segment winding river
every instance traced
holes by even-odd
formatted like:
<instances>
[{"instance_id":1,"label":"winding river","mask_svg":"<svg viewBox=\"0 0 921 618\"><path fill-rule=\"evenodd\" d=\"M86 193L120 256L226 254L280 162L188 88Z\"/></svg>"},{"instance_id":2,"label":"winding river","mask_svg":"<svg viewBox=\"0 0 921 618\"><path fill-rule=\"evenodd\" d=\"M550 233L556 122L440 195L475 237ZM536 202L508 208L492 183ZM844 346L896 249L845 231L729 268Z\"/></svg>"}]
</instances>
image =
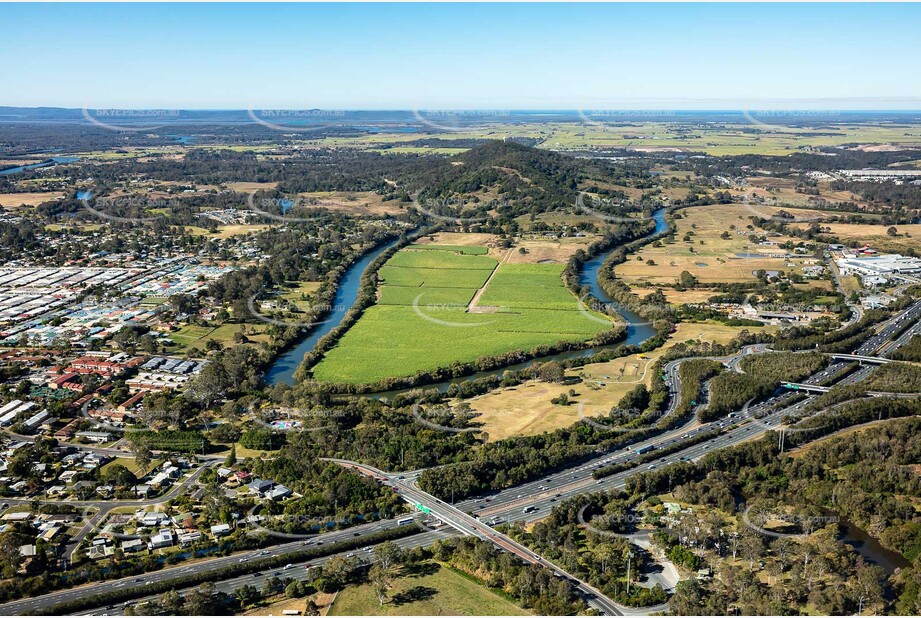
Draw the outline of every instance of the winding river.
<instances>
[{"instance_id":1,"label":"winding river","mask_svg":"<svg viewBox=\"0 0 921 618\"><path fill-rule=\"evenodd\" d=\"M294 373L304 358L314 347L319 340L339 325L348 311L357 300L362 275L370 263L385 251L397 244L397 239L376 248L365 255L346 270L337 289L332 308L323 321L301 341L297 345L281 355L273 364L265 375L265 381L271 385L282 383L294 385Z\"/></svg>"},{"instance_id":2,"label":"winding river","mask_svg":"<svg viewBox=\"0 0 921 618\"><path fill-rule=\"evenodd\" d=\"M605 259L616 247L586 262L580 275L580 284L589 287L593 296L605 303L615 306L628 325L626 340L613 345L561 352L511 365L499 369L483 371L425 386L426 390L436 388L444 393L450 385L495 375L501 376L504 372L524 369L536 362L558 361L594 355L597 351L613 348L623 344L639 345L655 334L654 329L639 316L625 308L621 307L602 290L598 280L598 273ZM294 384L294 372L306 354L312 350L318 340L338 325L357 298L360 280L369 263L397 241L373 250L352 266L344 275L334 302L334 311L327 316L327 320L295 347L285 353L272 365L265 378L269 384L285 383ZM648 236L658 234L668 229L664 208L653 212L655 228ZM411 389L398 389L374 394L378 397L392 396Z\"/></svg>"},{"instance_id":3,"label":"winding river","mask_svg":"<svg viewBox=\"0 0 921 618\"><path fill-rule=\"evenodd\" d=\"M52 166L61 163L72 163L80 160L76 157L51 157L50 159L35 163L12 167L0 170L0 175L9 175L23 172L29 170Z\"/></svg>"}]
</instances>

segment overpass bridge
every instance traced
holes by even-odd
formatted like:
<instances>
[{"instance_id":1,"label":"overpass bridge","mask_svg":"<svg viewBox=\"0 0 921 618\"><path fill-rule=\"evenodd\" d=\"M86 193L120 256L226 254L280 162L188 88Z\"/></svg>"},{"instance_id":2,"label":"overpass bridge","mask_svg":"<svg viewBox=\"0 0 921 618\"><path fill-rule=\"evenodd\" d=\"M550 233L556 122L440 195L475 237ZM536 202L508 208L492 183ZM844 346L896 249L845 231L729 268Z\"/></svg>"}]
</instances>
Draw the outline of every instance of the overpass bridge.
<instances>
[{"instance_id":1,"label":"overpass bridge","mask_svg":"<svg viewBox=\"0 0 921 618\"><path fill-rule=\"evenodd\" d=\"M831 387L821 386L810 384L787 382L782 382L780 387L792 390L820 394L829 392ZM921 397L921 393L900 393L894 392L866 391L865 395L869 397L881 397L905 399L911 399Z\"/></svg>"},{"instance_id":2,"label":"overpass bridge","mask_svg":"<svg viewBox=\"0 0 921 618\"><path fill-rule=\"evenodd\" d=\"M825 354L835 360L850 361L857 361L861 364L867 363L868 364L873 364L880 365L895 362L890 359L883 358L872 356L856 354L832 353L827 353Z\"/></svg>"},{"instance_id":3,"label":"overpass bridge","mask_svg":"<svg viewBox=\"0 0 921 618\"><path fill-rule=\"evenodd\" d=\"M829 392L830 388L811 384L788 382L782 382L781 385L784 388L797 391L801 391L820 394Z\"/></svg>"},{"instance_id":4,"label":"overpass bridge","mask_svg":"<svg viewBox=\"0 0 921 618\"><path fill-rule=\"evenodd\" d=\"M571 575L560 567L550 562L531 550L461 510L436 498L412 485L365 464L347 460L330 458L326 460L352 469L392 486L402 498L420 510L436 517L462 534L475 536L492 543L502 550L517 556L529 564L534 564L548 569L559 578L569 580L584 598L589 605L604 615L624 615L623 609L590 584Z\"/></svg>"}]
</instances>

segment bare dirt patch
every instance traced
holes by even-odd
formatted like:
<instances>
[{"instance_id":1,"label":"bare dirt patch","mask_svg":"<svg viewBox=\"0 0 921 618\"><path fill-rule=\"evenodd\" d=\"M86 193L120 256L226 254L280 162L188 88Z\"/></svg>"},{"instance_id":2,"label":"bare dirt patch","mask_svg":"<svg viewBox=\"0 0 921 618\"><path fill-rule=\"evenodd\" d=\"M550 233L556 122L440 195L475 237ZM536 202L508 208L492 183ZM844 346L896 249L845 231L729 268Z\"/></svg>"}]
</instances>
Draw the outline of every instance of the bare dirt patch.
<instances>
[{"instance_id":1,"label":"bare dirt patch","mask_svg":"<svg viewBox=\"0 0 921 618\"><path fill-rule=\"evenodd\" d=\"M62 198L64 194L61 192L39 192L34 193L12 193L0 194L0 205L6 208L35 207L42 203L50 201L54 201Z\"/></svg>"},{"instance_id":2,"label":"bare dirt patch","mask_svg":"<svg viewBox=\"0 0 921 618\"><path fill-rule=\"evenodd\" d=\"M306 192L298 194L312 206L355 215L378 215L397 214L405 210L405 205L401 206L400 202L394 200L384 201L382 196L373 192Z\"/></svg>"},{"instance_id":3,"label":"bare dirt patch","mask_svg":"<svg viewBox=\"0 0 921 618\"><path fill-rule=\"evenodd\" d=\"M248 193L260 190L269 189L274 189L279 184L276 182L233 182L226 184L227 188L237 192Z\"/></svg>"},{"instance_id":4,"label":"bare dirt patch","mask_svg":"<svg viewBox=\"0 0 921 618\"><path fill-rule=\"evenodd\" d=\"M416 244L448 245L463 246L493 246L497 240L495 235L486 233L439 232L431 236L426 236L419 239Z\"/></svg>"},{"instance_id":5,"label":"bare dirt patch","mask_svg":"<svg viewBox=\"0 0 921 618\"><path fill-rule=\"evenodd\" d=\"M590 237L554 239L529 239L521 240L513 250L508 259L508 263L529 263L536 264L541 263L546 264L553 263L564 264L580 249L586 249L595 239ZM521 253L520 248L525 248L526 253Z\"/></svg>"}]
</instances>

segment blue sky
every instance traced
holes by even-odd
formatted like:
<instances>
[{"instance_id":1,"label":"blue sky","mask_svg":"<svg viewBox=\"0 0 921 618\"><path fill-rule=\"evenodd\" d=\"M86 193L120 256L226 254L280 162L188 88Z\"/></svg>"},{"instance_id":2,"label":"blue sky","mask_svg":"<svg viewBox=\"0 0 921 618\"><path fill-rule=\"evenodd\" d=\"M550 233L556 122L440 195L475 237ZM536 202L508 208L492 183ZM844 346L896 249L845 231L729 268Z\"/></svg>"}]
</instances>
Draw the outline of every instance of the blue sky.
<instances>
[{"instance_id":1,"label":"blue sky","mask_svg":"<svg viewBox=\"0 0 921 618\"><path fill-rule=\"evenodd\" d=\"M921 4L653 4L184 4L4 4L0 10L0 105L86 107L243 109L248 108L412 109L417 108L537 109L636 108L683 109L706 108L921 108L921 82L916 74L921 60Z\"/></svg>"}]
</instances>

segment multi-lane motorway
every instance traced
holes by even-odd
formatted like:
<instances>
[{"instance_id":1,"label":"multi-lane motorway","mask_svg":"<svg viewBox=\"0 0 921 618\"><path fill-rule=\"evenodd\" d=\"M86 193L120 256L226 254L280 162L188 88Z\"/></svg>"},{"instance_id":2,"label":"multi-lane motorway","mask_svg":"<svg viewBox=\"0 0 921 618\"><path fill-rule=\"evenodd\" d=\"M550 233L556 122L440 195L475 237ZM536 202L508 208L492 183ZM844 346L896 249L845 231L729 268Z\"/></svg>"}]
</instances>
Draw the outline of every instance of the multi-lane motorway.
<instances>
[{"instance_id":1,"label":"multi-lane motorway","mask_svg":"<svg viewBox=\"0 0 921 618\"><path fill-rule=\"evenodd\" d=\"M499 523L540 520L558 502L580 494L622 488L631 475L681 462L699 459L711 451L739 444L782 426L786 415L798 412L812 401L810 396L798 399L792 392L781 392L760 403L721 421L702 426L694 419L657 437L617 451L601 453L596 457L540 479L483 497L469 499L453 505L437 501L435 513L456 529L431 530L396 541L403 547L427 545L437 539L459 533L480 535L527 559L555 568L533 552L490 529ZM176 581L176 588L183 588L182 580L190 574L219 569L232 563L257 557L261 551L208 559L135 577L97 583L0 605L0 614L33 613L48 609L59 603L90 595L116 590L135 589L138 597L143 599L146 582ZM921 300L878 327L878 331L855 352L859 355L876 356L884 345L887 353L908 341L907 334L921 328L916 324L901 334L906 323L921 317ZM658 450L692 440L700 431L721 431L715 437L602 479L594 480L593 471L605 466L632 462L643 456L636 452L649 444ZM305 564L301 563L275 572L241 576L216 583L216 589L230 591L245 584L258 585L276 572L294 578L306 577ZM375 471L406 496L421 502L435 499L420 491L414 484L421 471L391 474ZM324 534L320 540L332 549L337 542L398 525L394 520L387 520L340 532ZM668 411L674 411L681 387L678 369L679 360L665 366L665 377L672 395ZM806 384L828 384L847 367L847 362L837 361L827 368L804 380ZM593 589L581 588L587 597L602 613L613 614L622 611ZM274 546L262 551L267 556L283 555L303 549L303 540ZM742 356L766 351L764 346L749 346L738 354L721 360L734 368ZM119 608L96 608L86 613L116 613ZM858 371L864 378L874 368L866 367ZM324 559L317 559L312 564L321 564ZM513 545L503 546L509 540Z\"/></svg>"}]
</instances>

